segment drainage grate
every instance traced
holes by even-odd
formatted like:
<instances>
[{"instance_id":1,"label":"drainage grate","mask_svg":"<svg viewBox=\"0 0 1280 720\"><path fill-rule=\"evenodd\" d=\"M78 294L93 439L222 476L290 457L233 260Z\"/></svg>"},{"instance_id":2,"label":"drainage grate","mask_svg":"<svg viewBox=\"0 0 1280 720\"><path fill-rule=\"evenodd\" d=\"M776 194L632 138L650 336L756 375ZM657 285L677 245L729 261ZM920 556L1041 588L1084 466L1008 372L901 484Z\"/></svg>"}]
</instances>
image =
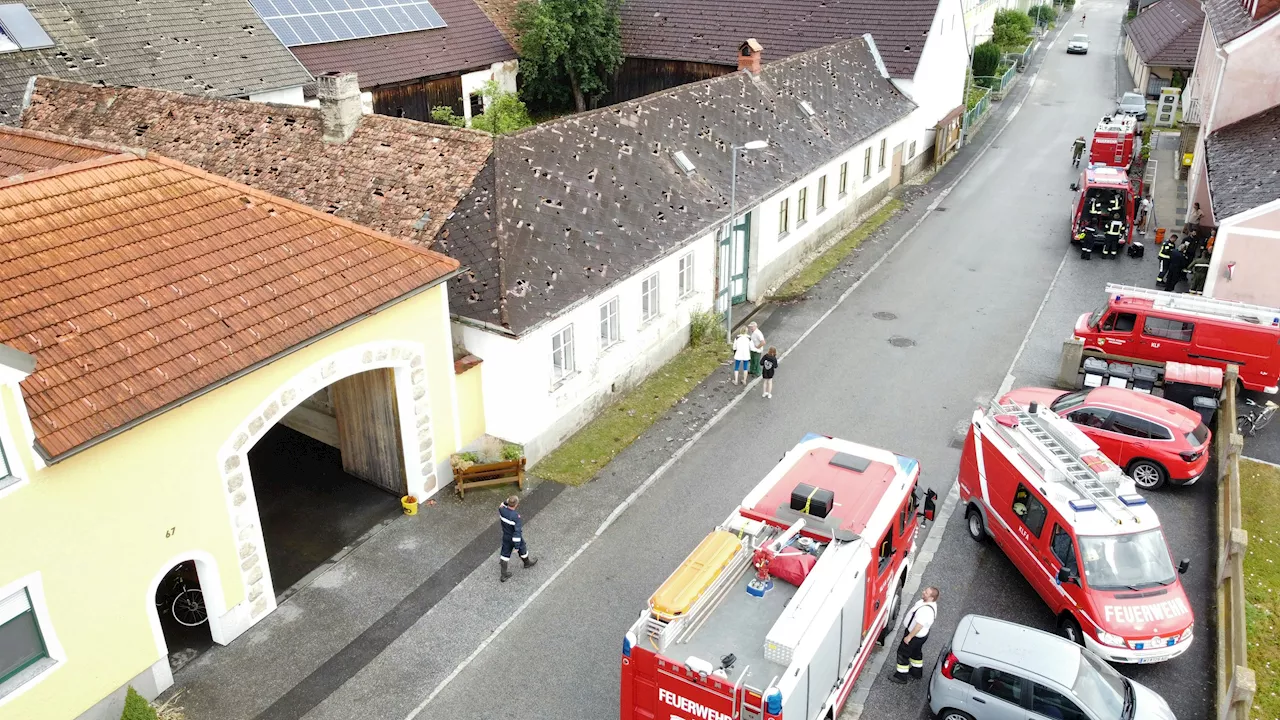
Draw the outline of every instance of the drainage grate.
<instances>
[{"instance_id":1,"label":"drainage grate","mask_svg":"<svg viewBox=\"0 0 1280 720\"><path fill-rule=\"evenodd\" d=\"M948 443L948 447L959 450L963 450L965 443L965 438L961 437L955 437Z\"/></svg>"},{"instance_id":2,"label":"drainage grate","mask_svg":"<svg viewBox=\"0 0 1280 720\"><path fill-rule=\"evenodd\" d=\"M876 319L881 320L889 321L897 319L897 315L891 312L883 311L872 313L872 317Z\"/></svg>"},{"instance_id":3,"label":"drainage grate","mask_svg":"<svg viewBox=\"0 0 1280 720\"><path fill-rule=\"evenodd\" d=\"M917 344L912 339L900 336L893 336L889 338L888 342L895 347L904 348L913 347Z\"/></svg>"}]
</instances>

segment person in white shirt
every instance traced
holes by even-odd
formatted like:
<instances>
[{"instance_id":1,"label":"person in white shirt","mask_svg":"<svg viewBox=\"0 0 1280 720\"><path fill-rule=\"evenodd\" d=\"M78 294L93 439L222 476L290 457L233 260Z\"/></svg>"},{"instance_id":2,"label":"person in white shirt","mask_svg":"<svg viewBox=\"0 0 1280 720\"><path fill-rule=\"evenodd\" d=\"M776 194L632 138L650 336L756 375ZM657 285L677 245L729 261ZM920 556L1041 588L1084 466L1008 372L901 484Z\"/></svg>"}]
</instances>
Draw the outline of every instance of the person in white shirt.
<instances>
[{"instance_id":1,"label":"person in white shirt","mask_svg":"<svg viewBox=\"0 0 1280 720\"><path fill-rule=\"evenodd\" d=\"M749 370L749 374L757 377L761 376L762 370L760 361L765 349L766 338L759 329L757 323L751 322L748 326L751 343Z\"/></svg>"},{"instance_id":2,"label":"person in white shirt","mask_svg":"<svg viewBox=\"0 0 1280 720\"><path fill-rule=\"evenodd\" d=\"M921 679L923 674L923 659L922 648L937 617L937 600L940 593L936 587L927 587L922 590L921 600L916 602L908 612L902 626L904 630L902 642L898 645L896 655L896 671L890 680L896 683L906 683L909 678L915 680Z\"/></svg>"},{"instance_id":3,"label":"person in white shirt","mask_svg":"<svg viewBox=\"0 0 1280 720\"><path fill-rule=\"evenodd\" d=\"M744 384L748 381L748 370L751 357L752 341L744 329L734 340L732 344L733 350L733 384L738 385L740 375Z\"/></svg>"}]
</instances>

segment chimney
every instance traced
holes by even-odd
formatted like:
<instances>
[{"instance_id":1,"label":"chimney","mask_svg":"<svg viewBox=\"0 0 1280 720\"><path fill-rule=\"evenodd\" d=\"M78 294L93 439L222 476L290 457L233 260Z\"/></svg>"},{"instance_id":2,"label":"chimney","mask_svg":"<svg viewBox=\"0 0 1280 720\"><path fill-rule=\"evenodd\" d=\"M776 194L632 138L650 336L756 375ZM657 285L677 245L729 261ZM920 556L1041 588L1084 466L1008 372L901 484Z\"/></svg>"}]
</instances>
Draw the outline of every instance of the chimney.
<instances>
[{"instance_id":1,"label":"chimney","mask_svg":"<svg viewBox=\"0 0 1280 720\"><path fill-rule=\"evenodd\" d=\"M1280 9L1280 0L1253 0L1251 8L1249 1L1246 0L1246 7L1254 21L1259 21L1269 16L1276 11Z\"/></svg>"},{"instance_id":2,"label":"chimney","mask_svg":"<svg viewBox=\"0 0 1280 720\"><path fill-rule=\"evenodd\" d=\"M361 116L361 97L356 73L332 72L317 76L317 95L320 106L324 142L343 143L352 135L359 123Z\"/></svg>"},{"instance_id":3,"label":"chimney","mask_svg":"<svg viewBox=\"0 0 1280 720\"><path fill-rule=\"evenodd\" d=\"M753 38L749 38L739 46L738 70L745 70L758 75L761 69L761 57L762 47L757 40Z\"/></svg>"}]
</instances>

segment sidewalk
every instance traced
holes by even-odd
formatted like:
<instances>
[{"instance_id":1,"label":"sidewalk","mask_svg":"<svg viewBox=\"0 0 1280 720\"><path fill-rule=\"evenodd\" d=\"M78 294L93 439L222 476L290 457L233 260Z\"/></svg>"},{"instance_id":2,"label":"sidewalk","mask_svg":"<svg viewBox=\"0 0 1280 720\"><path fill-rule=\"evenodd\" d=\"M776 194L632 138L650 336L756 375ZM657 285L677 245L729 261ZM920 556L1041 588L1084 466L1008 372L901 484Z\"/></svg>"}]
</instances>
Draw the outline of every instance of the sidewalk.
<instances>
[{"instance_id":1,"label":"sidewalk","mask_svg":"<svg viewBox=\"0 0 1280 720\"><path fill-rule=\"evenodd\" d=\"M543 560L532 571L514 567L515 578L500 586L495 559L499 535L495 511L505 488L469 493L465 502L445 491L416 516L398 518L282 603L277 611L229 645L205 653L178 672L174 689L192 720L406 717L465 661L476 653L543 582L548 582L599 533L613 512L741 393L719 371L703 381L646 433L583 487L571 488L534 479L522 505L531 550ZM1014 90L989 113L988 121L964 148L925 185L903 188L904 211L878 230L799 302L764 307L755 316L772 345L789 347L937 204L948 189L981 153L1030 91L1031 79L1045 56L1043 46Z\"/></svg>"}]
</instances>

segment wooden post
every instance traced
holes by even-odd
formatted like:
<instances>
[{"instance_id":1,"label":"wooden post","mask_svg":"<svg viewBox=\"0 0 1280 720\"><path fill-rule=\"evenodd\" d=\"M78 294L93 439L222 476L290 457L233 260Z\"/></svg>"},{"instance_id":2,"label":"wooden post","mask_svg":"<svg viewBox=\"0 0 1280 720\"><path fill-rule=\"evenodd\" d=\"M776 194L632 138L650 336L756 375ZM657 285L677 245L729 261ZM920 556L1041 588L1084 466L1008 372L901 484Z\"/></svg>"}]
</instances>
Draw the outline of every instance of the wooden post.
<instances>
[{"instance_id":1,"label":"wooden post","mask_svg":"<svg viewBox=\"0 0 1280 720\"><path fill-rule=\"evenodd\" d=\"M1247 551L1248 539L1248 532L1240 528L1230 528L1227 538L1226 546L1219 557L1217 583L1220 587L1228 578L1233 578L1232 567L1234 558L1241 557ZM1241 583L1244 578L1234 578Z\"/></svg>"},{"instance_id":2,"label":"wooden post","mask_svg":"<svg viewBox=\"0 0 1280 720\"><path fill-rule=\"evenodd\" d=\"M1083 339L1072 337L1063 342L1059 373L1057 382L1059 387L1066 389L1075 389L1079 388L1078 377L1083 358Z\"/></svg>"},{"instance_id":3,"label":"wooden post","mask_svg":"<svg viewBox=\"0 0 1280 720\"><path fill-rule=\"evenodd\" d=\"M1248 668L1238 665L1233 668L1231 677L1219 715L1220 720L1248 720L1256 691L1256 677L1253 671Z\"/></svg>"}]
</instances>

